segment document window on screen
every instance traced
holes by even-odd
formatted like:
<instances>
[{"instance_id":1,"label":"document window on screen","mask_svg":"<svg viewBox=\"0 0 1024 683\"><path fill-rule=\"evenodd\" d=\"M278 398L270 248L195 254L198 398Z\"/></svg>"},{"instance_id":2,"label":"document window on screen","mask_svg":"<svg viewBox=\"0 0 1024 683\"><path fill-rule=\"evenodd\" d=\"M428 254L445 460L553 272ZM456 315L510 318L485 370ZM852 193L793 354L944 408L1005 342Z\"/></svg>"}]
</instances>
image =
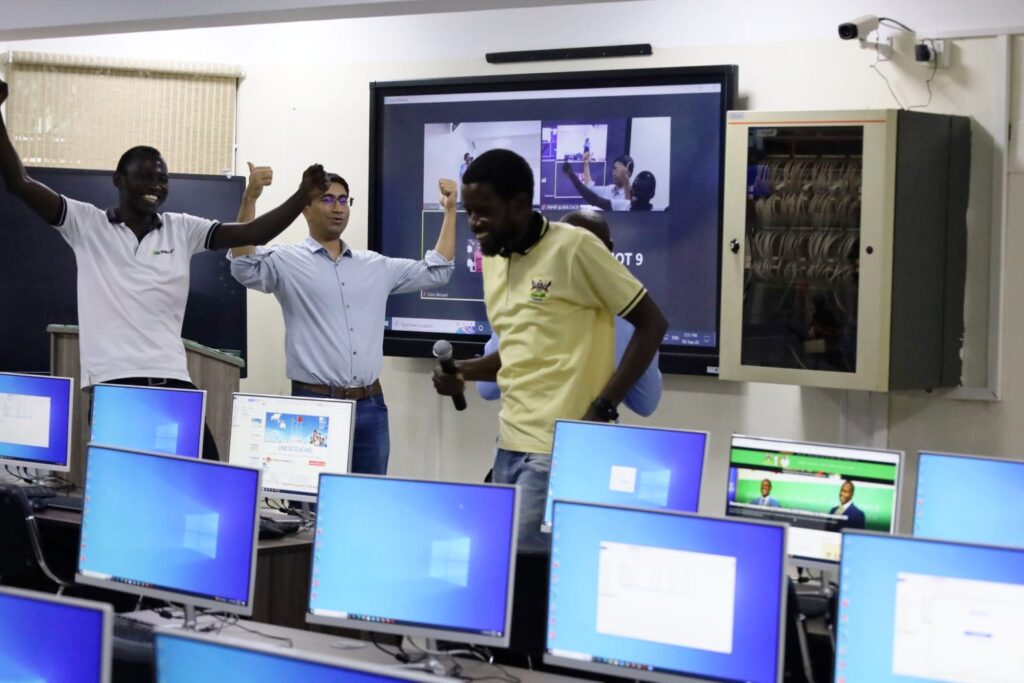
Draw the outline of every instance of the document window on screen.
<instances>
[{"instance_id":1,"label":"document window on screen","mask_svg":"<svg viewBox=\"0 0 1024 683\"><path fill-rule=\"evenodd\" d=\"M611 542L604 542L600 545L597 611L597 632L604 634L728 654L732 653L736 580L736 557Z\"/></svg>"},{"instance_id":2,"label":"document window on screen","mask_svg":"<svg viewBox=\"0 0 1024 683\"><path fill-rule=\"evenodd\" d=\"M36 396L4 393L0 393L0 443L4 443L42 448L49 448L51 400L48 396Z\"/></svg>"},{"instance_id":3,"label":"document window on screen","mask_svg":"<svg viewBox=\"0 0 1024 683\"><path fill-rule=\"evenodd\" d=\"M897 675L937 681L983 681L987 683L1019 683L1024 677L1024 621L1019 617L1024 611L1024 586L1004 583L902 572L897 575L892 672Z\"/></svg>"}]
</instances>

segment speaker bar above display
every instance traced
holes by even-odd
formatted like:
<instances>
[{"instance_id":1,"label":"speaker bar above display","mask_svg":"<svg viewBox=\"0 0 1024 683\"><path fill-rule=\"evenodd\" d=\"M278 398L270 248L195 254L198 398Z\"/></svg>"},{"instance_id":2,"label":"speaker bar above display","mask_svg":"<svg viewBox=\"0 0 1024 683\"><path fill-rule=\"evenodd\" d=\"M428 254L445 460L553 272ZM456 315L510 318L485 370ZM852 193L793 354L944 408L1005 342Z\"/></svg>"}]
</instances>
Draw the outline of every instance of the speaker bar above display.
<instances>
[{"instance_id":1,"label":"speaker bar above display","mask_svg":"<svg viewBox=\"0 0 1024 683\"><path fill-rule=\"evenodd\" d=\"M652 45L646 44L637 44L606 46L597 46L574 48L565 48L489 53L485 54L486 62L494 64L579 59L615 57L648 56L653 54Z\"/></svg>"}]
</instances>

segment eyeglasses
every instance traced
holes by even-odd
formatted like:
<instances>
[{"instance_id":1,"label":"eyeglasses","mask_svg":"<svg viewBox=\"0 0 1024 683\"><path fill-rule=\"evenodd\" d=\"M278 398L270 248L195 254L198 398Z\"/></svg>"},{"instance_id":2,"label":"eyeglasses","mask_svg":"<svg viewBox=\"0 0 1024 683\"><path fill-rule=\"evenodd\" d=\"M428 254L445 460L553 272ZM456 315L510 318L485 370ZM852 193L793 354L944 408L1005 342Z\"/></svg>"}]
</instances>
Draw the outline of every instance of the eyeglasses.
<instances>
[{"instance_id":1,"label":"eyeglasses","mask_svg":"<svg viewBox=\"0 0 1024 683\"><path fill-rule=\"evenodd\" d=\"M333 206L336 202L340 205L347 205L351 207L354 203L354 198L345 195L341 195L336 197L334 195L326 194L320 197L320 201L326 206Z\"/></svg>"}]
</instances>

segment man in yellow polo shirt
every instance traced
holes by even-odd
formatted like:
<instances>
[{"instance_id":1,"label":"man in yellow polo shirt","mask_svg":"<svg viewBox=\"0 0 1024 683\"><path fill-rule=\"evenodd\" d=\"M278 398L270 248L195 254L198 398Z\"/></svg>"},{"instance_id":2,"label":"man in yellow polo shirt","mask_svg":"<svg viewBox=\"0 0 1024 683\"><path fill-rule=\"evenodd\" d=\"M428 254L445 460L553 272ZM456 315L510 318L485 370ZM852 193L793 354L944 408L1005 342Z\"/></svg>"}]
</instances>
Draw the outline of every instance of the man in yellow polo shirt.
<instances>
[{"instance_id":1,"label":"man in yellow polo shirt","mask_svg":"<svg viewBox=\"0 0 1024 683\"><path fill-rule=\"evenodd\" d=\"M500 339L498 352L480 358L458 361L454 378L436 370L433 381L438 392L447 395L464 390L464 380L497 381L502 399L499 421L499 441L494 468L494 482L519 485L521 501L519 548L524 551L544 551L549 541L540 529L548 483L554 424L556 419L616 420L616 407L648 367L667 329L667 322L643 286L591 232L567 224L551 222L533 208L534 177L526 160L511 151L498 149L477 157L462 177L463 206L483 254L484 293L488 319ZM615 367L614 317L623 317L636 328L619 366Z\"/></svg>"}]
</instances>

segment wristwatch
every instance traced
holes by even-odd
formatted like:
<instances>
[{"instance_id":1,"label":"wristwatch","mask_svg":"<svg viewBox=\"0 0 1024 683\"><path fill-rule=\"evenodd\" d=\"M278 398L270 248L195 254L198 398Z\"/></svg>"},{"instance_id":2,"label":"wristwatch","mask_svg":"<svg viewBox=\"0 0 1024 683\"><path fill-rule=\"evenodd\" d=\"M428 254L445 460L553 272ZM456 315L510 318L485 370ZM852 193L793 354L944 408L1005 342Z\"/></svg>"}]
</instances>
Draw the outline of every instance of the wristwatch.
<instances>
[{"instance_id":1,"label":"wristwatch","mask_svg":"<svg viewBox=\"0 0 1024 683\"><path fill-rule=\"evenodd\" d=\"M593 401L591 405L595 413L602 419L609 422L617 421L619 417L615 404L606 398L600 396Z\"/></svg>"}]
</instances>

